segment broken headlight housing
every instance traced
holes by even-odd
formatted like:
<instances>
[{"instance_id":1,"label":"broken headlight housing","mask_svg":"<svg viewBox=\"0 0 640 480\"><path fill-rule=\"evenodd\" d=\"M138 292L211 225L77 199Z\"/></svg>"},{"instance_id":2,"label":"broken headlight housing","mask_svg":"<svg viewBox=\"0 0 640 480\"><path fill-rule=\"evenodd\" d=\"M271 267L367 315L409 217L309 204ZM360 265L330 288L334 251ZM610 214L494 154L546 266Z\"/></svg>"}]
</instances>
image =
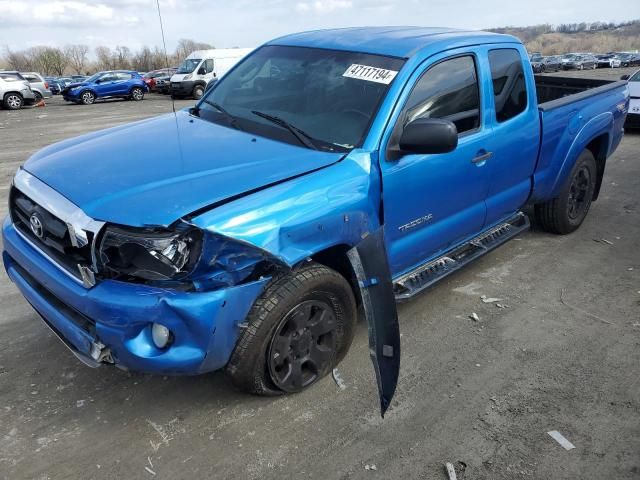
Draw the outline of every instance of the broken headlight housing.
<instances>
[{"instance_id":1,"label":"broken headlight housing","mask_svg":"<svg viewBox=\"0 0 640 480\"><path fill-rule=\"evenodd\" d=\"M202 248L202 232L196 228L171 229L164 230L150 229L126 229L119 227L109 226L102 237L96 255L101 273L108 278L132 278L148 281L155 281L178 280L187 276L196 267Z\"/></svg>"}]
</instances>

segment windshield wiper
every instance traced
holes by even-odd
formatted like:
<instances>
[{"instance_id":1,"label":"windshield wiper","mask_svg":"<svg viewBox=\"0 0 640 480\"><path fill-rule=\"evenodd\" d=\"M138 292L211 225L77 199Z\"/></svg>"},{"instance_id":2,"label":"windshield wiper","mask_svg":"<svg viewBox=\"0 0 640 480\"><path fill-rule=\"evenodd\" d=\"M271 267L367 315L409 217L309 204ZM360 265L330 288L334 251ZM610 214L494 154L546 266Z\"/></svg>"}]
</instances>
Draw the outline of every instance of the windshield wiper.
<instances>
[{"instance_id":1,"label":"windshield wiper","mask_svg":"<svg viewBox=\"0 0 640 480\"><path fill-rule=\"evenodd\" d=\"M313 150L318 150L318 147L314 143L315 139L305 132L297 127L294 126L285 120L279 117L262 112L254 110L251 112L255 115L265 119L288 130L305 146Z\"/></svg>"},{"instance_id":2,"label":"windshield wiper","mask_svg":"<svg viewBox=\"0 0 640 480\"><path fill-rule=\"evenodd\" d=\"M243 130L239 126L237 122L237 118L226 110L226 109L217 103L205 99L203 102L217 110L224 115L228 119L231 126L238 130ZM198 114L200 109L198 109Z\"/></svg>"}]
</instances>

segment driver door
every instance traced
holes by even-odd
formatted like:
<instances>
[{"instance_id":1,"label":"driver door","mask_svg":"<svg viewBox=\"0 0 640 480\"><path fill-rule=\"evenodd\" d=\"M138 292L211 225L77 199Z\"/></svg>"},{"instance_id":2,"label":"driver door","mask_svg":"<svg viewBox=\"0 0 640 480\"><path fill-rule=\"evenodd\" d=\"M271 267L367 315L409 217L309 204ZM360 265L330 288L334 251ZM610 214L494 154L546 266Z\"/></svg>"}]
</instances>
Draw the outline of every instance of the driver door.
<instances>
[{"instance_id":1,"label":"driver door","mask_svg":"<svg viewBox=\"0 0 640 480\"><path fill-rule=\"evenodd\" d=\"M479 79L479 57L472 51L458 51L437 57L426 66L416 70L409 81L413 86L399 102L403 107L388 138L382 159L385 232L390 266L393 276L407 272L430 259L435 258L456 244L481 231L485 221L486 209L485 202L489 181L486 161L489 157L490 128L483 114L483 94L487 89ZM406 154L400 151L399 140L405 126L412 121L421 118L437 118L449 120L456 125L458 132L458 147L451 152L440 154Z\"/></svg>"}]
</instances>

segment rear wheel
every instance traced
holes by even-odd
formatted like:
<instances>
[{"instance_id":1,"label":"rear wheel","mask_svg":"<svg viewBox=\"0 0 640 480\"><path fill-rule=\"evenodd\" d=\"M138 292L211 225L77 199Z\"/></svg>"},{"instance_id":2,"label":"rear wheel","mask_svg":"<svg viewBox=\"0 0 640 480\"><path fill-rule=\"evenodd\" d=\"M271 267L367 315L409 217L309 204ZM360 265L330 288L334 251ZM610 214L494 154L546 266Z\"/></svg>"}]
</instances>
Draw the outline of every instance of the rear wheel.
<instances>
[{"instance_id":1,"label":"rear wheel","mask_svg":"<svg viewBox=\"0 0 640 480\"><path fill-rule=\"evenodd\" d=\"M130 94L130 98L135 101L140 101L144 99L144 92L142 88L138 87L134 87L131 91Z\"/></svg>"},{"instance_id":2,"label":"rear wheel","mask_svg":"<svg viewBox=\"0 0 640 480\"><path fill-rule=\"evenodd\" d=\"M544 230L559 234L567 234L573 232L581 225L589 211L595 188L597 174L595 158L589 150L585 150L581 154L562 188L558 197L542 204L535 205L535 217Z\"/></svg>"},{"instance_id":3,"label":"rear wheel","mask_svg":"<svg viewBox=\"0 0 640 480\"><path fill-rule=\"evenodd\" d=\"M23 107L24 101L21 95L14 93L10 93L5 95L3 105L4 103L4 107L10 110L17 110Z\"/></svg>"},{"instance_id":4,"label":"rear wheel","mask_svg":"<svg viewBox=\"0 0 640 480\"><path fill-rule=\"evenodd\" d=\"M80 100L82 104L87 105L93 104L95 101L96 97L94 93L88 90L85 90L80 96Z\"/></svg>"},{"instance_id":5,"label":"rear wheel","mask_svg":"<svg viewBox=\"0 0 640 480\"><path fill-rule=\"evenodd\" d=\"M39 92L35 91L34 94L35 103L39 103L43 98L42 94Z\"/></svg>"},{"instance_id":6,"label":"rear wheel","mask_svg":"<svg viewBox=\"0 0 640 480\"><path fill-rule=\"evenodd\" d=\"M199 99L204 95L204 91L205 91L204 87L201 85L196 85L193 90L192 94L194 99L198 100Z\"/></svg>"},{"instance_id":7,"label":"rear wheel","mask_svg":"<svg viewBox=\"0 0 640 480\"><path fill-rule=\"evenodd\" d=\"M329 373L345 355L353 338L356 316L355 300L349 284L340 274L322 265L311 263L302 268L275 279L266 289L253 306L247 318L248 325L242 333L227 367L227 371L233 383L240 389L250 393L262 395L273 395L298 392L308 387Z\"/></svg>"}]
</instances>

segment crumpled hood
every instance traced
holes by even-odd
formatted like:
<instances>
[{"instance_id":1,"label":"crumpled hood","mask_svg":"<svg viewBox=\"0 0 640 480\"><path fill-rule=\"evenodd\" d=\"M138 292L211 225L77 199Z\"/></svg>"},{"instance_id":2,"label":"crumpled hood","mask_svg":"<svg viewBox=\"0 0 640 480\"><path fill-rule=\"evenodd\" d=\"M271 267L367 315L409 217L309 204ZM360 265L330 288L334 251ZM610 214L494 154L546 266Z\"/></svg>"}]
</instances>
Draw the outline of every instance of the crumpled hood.
<instances>
[{"instance_id":1,"label":"crumpled hood","mask_svg":"<svg viewBox=\"0 0 640 480\"><path fill-rule=\"evenodd\" d=\"M341 154L315 151L293 145L274 141L222 126L192 116L185 110L147 120L89 134L52 145L38 152L27 161L23 168L62 194L94 219L130 226L161 225L165 226L188 214L207 206L334 163L341 158Z\"/></svg>"}]
</instances>

